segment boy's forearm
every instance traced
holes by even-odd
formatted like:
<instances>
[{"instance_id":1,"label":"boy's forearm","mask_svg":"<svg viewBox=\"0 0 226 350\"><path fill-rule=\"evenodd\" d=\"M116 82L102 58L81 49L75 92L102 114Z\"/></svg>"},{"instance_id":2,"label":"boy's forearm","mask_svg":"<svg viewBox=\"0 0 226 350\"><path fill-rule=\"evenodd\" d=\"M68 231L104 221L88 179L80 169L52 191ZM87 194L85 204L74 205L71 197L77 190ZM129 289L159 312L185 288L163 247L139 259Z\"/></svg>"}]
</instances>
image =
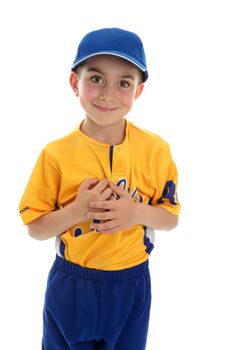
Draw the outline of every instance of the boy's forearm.
<instances>
[{"instance_id":1,"label":"boy's forearm","mask_svg":"<svg viewBox=\"0 0 226 350\"><path fill-rule=\"evenodd\" d=\"M31 237L35 239L42 240L48 239L57 236L72 227L83 220L79 210L76 207L74 203L72 203L60 209L46 214L40 217L28 224L28 232Z\"/></svg>"},{"instance_id":2,"label":"boy's forearm","mask_svg":"<svg viewBox=\"0 0 226 350\"><path fill-rule=\"evenodd\" d=\"M178 216L174 215L170 213L166 210L160 207L157 207L142 203L138 203L137 206L136 211L136 215L138 223L156 230L170 230L176 227L178 223Z\"/></svg>"}]
</instances>

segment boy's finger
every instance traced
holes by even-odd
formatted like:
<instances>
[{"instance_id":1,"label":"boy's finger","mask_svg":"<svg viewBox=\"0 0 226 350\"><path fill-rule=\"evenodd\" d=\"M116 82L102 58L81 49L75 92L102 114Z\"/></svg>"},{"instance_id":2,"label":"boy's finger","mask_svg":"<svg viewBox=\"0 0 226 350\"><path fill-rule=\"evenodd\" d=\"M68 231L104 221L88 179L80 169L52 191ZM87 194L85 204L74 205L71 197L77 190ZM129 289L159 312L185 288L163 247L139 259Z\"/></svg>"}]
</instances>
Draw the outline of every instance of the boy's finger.
<instances>
[{"instance_id":1,"label":"boy's finger","mask_svg":"<svg viewBox=\"0 0 226 350\"><path fill-rule=\"evenodd\" d=\"M105 212L89 212L88 211L87 216L89 219L93 219L97 222L95 223L99 223L99 221L104 221L111 220L116 218L114 213L113 212L109 212L108 210L108 212L104 211Z\"/></svg>"},{"instance_id":2,"label":"boy's finger","mask_svg":"<svg viewBox=\"0 0 226 350\"><path fill-rule=\"evenodd\" d=\"M125 196L125 192L127 195L127 192L123 189L120 187L116 185L111 182L109 182L109 185L112 190L117 196L122 197L124 194Z\"/></svg>"},{"instance_id":3,"label":"boy's finger","mask_svg":"<svg viewBox=\"0 0 226 350\"><path fill-rule=\"evenodd\" d=\"M118 221L119 220L110 220L112 221L108 221L103 223L92 223L91 226L92 229L96 229L99 233L100 232L108 231L117 227L120 227Z\"/></svg>"},{"instance_id":4,"label":"boy's finger","mask_svg":"<svg viewBox=\"0 0 226 350\"><path fill-rule=\"evenodd\" d=\"M110 187L106 187L108 188L105 188L103 192L100 194L99 199L100 200L104 201L110 199L110 198L112 194L112 189Z\"/></svg>"},{"instance_id":5,"label":"boy's finger","mask_svg":"<svg viewBox=\"0 0 226 350\"><path fill-rule=\"evenodd\" d=\"M96 185L94 190L96 191L94 192L101 193L109 184L109 183L108 179L102 179L104 180L100 180L98 184Z\"/></svg>"},{"instance_id":6,"label":"boy's finger","mask_svg":"<svg viewBox=\"0 0 226 350\"><path fill-rule=\"evenodd\" d=\"M80 186L80 187L84 189L84 190L87 189L87 190L91 188L89 187L91 187L97 184L99 180L94 178L92 179L93 178L89 178L85 180L84 180Z\"/></svg>"},{"instance_id":7,"label":"boy's finger","mask_svg":"<svg viewBox=\"0 0 226 350\"><path fill-rule=\"evenodd\" d=\"M110 210L115 208L115 201L94 201L96 202L92 202L89 204L90 208L97 208L101 209Z\"/></svg>"}]
</instances>

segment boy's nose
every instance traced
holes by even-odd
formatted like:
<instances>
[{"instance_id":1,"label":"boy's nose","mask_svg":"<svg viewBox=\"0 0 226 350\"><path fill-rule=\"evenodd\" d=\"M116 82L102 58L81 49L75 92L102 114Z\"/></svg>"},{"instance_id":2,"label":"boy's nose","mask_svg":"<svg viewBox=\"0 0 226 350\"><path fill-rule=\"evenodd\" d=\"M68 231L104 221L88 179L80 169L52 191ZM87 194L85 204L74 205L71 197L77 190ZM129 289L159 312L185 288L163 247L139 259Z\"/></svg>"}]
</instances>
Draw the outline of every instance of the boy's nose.
<instances>
[{"instance_id":1,"label":"boy's nose","mask_svg":"<svg viewBox=\"0 0 226 350\"><path fill-rule=\"evenodd\" d=\"M100 100L105 101L110 101L110 102L114 101L116 96L115 95L115 91L113 87L109 86L104 86L101 91L99 97Z\"/></svg>"}]
</instances>

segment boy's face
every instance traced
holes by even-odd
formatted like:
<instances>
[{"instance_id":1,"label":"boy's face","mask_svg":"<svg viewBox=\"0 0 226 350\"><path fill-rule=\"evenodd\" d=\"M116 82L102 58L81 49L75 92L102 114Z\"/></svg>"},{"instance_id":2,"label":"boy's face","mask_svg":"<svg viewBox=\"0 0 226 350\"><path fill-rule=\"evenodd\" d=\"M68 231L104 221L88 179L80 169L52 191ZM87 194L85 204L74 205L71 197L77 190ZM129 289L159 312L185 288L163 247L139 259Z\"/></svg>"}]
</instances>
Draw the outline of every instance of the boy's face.
<instances>
[{"instance_id":1,"label":"boy's face","mask_svg":"<svg viewBox=\"0 0 226 350\"><path fill-rule=\"evenodd\" d=\"M105 126L114 124L122 120L126 114L130 111L134 101L141 93L144 85L141 81L141 73L134 65L118 57L107 55L100 55L89 59L80 67L78 69L76 73L72 72L70 79L71 85L76 95L80 98L80 102L86 114L86 118L100 126Z\"/></svg>"}]
</instances>

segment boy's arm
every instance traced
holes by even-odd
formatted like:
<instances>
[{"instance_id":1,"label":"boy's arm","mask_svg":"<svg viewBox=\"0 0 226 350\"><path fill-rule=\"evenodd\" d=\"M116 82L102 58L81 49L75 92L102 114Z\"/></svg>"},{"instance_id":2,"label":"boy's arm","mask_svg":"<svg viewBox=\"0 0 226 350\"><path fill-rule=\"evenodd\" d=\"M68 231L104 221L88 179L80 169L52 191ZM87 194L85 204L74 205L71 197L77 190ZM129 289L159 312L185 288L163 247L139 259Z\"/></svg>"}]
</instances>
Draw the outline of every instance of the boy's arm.
<instances>
[{"instance_id":1,"label":"boy's arm","mask_svg":"<svg viewBox=\"0 0 226 350\"><path fill-rule=\"evenodd\" d=\"M116 201L98 201L90 203L90 208L100 209L104 210L104 212L95 213L90 209L89 213L87 214L89 218L102 220L102 223L92 223L91 228L96 229L101 232L112 233L128 228L134 225L139 224L158 230L170 230L177 226L178 220L178 216L172 214L160 207L148 205L148 204L134 202L128 192L110 183L112 189L120 198Z\"/></svg>"},{"instance_id":2,"label":"boy's arm","mask_svg":"<svg viewBox=\"0 0 226 350\"><path fill-rule=\"evenodd\" d=\"M66 206L58 210L45 214L38 218L28 224L28 231L30 236L36 239L40 240L44 240L58 235L64 232L79 223L87 220L87 213L89 210L89 202L97 200L102 200L104 201L109 198L112 192L111 188L108 187L108 180L106 179L99 181L95 179L86 179L80 186L75 200Z\"/></svg>"},{"instance_id":3,"label":"boy's arm","mask_svg":"<svg viewBox=\"0 0 226 350\"><path fill-rule=\"evenodd\" d=\"M38 218L34 220L27 225L29 234L32 238L40 240L45 240L53 237L58 235L82 221L81 216L82 218L80 209L74 201L66 206L58 210L45 214Z\"/></svg>"},{"instance_id":4,"label":"boy's arm","mask_svg":"<svg viewBox=\"0 0 226 350\"><path fill-rule=\"evenodd\" d=\"M165 230L167 231L172 229L176 227L178 223L178 216L172 214L165 209L158 207L142 203L138 203L137 207L136 208L136 216L139 223L145 226L150 227L155 230Z\"/></svg>"}]
</instances>

